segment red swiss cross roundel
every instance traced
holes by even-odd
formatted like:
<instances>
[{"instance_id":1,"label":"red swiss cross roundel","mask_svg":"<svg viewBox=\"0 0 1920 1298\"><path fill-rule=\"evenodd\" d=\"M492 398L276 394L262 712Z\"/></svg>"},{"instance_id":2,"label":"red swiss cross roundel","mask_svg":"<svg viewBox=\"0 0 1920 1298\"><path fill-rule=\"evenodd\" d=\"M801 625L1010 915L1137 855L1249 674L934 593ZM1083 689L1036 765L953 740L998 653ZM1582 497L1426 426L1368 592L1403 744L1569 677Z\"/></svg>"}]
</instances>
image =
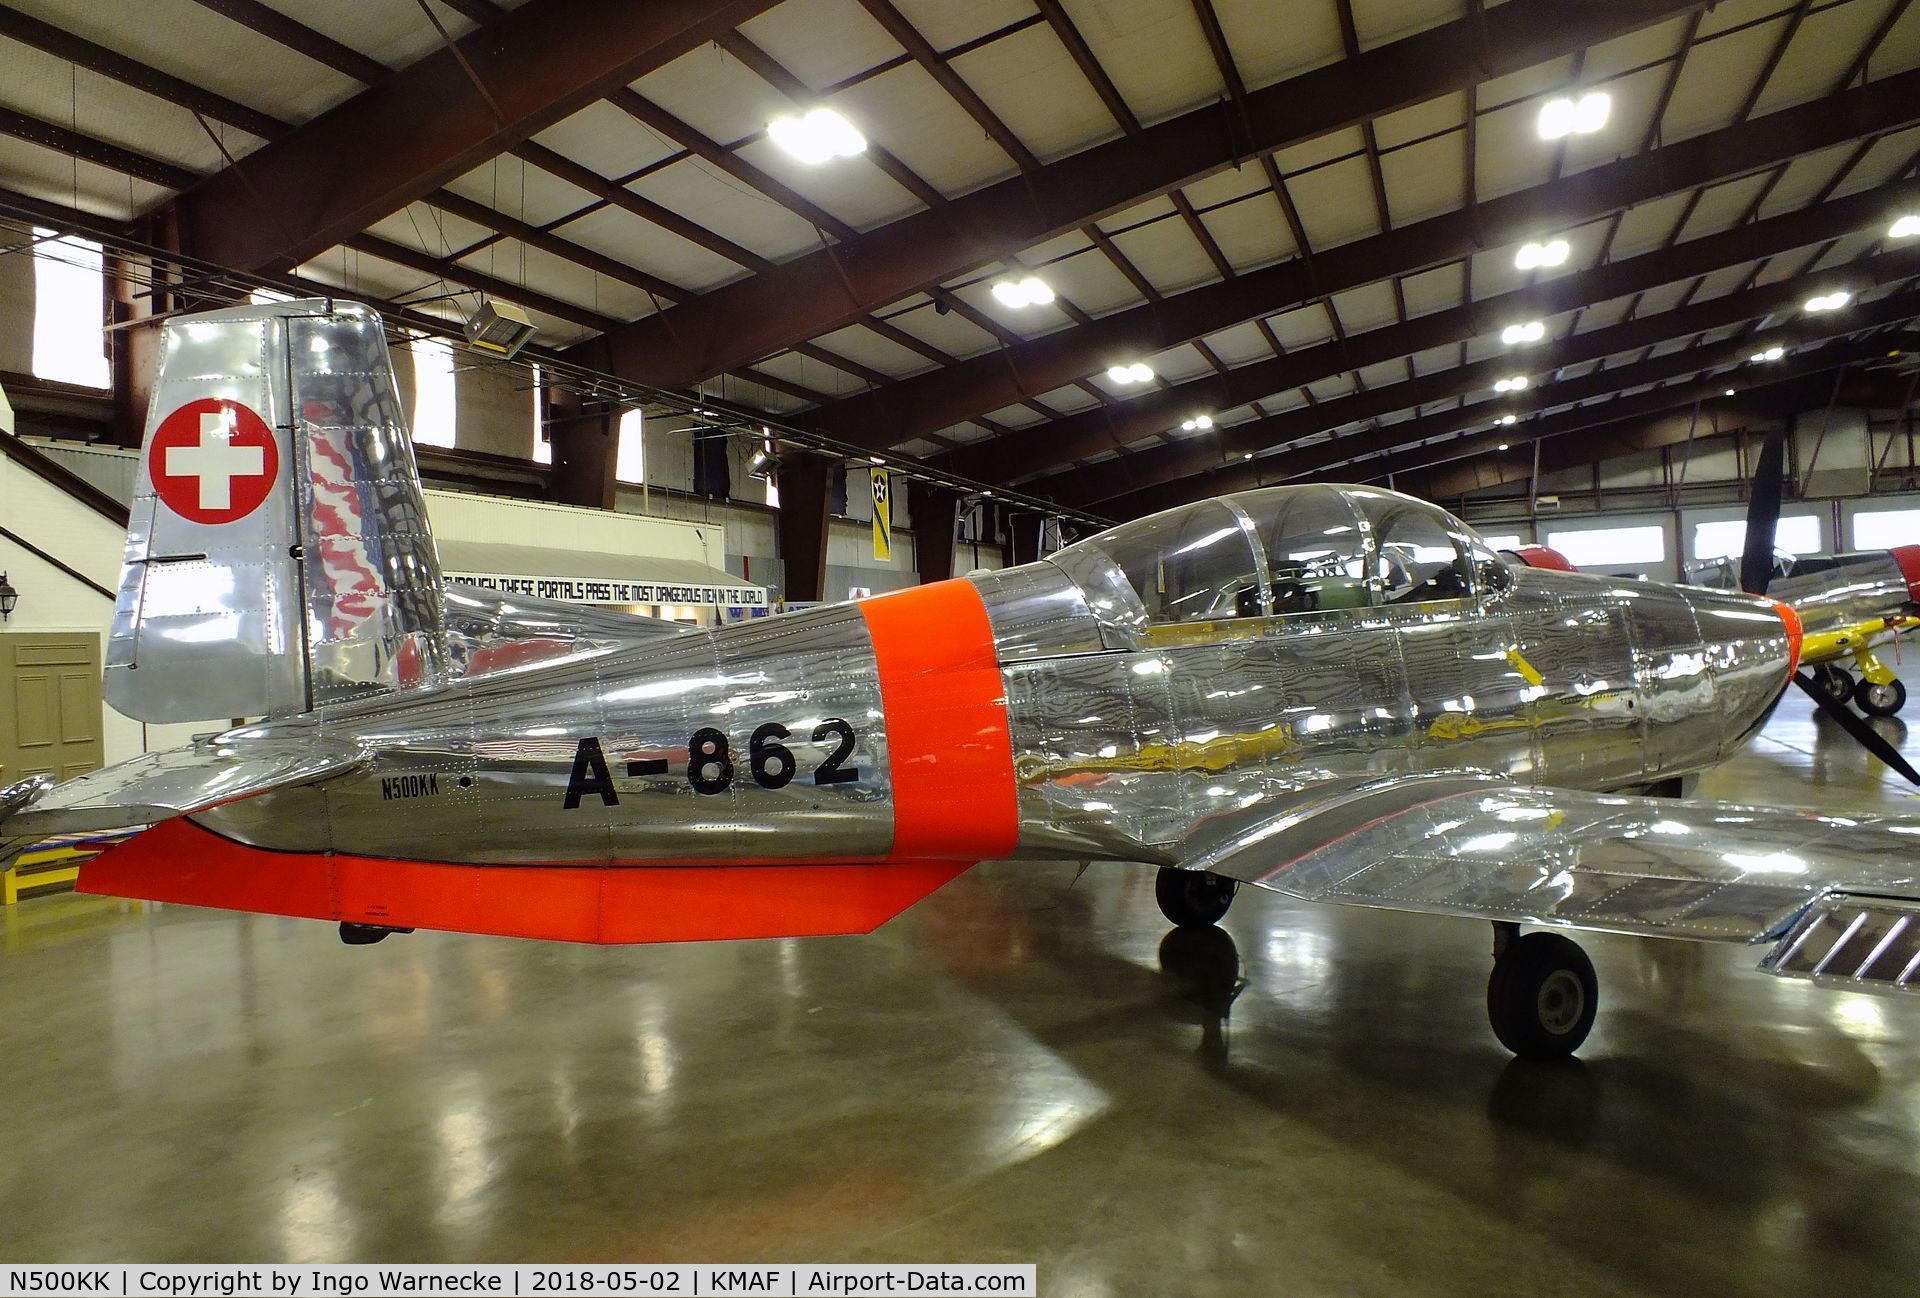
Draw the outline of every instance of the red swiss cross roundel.
<instances>
[{"instance_id":1,"label":"red swiss cross roundel","mask_svg":"<svg viewBox=\"0 0 1920 1298\"><path fill-rule=\"evenodd\" d=\"M279 451L271 430L258 413L237 401L204 397L182 405L161 421L150 443L147 466L158 497L173 512L193 523L216 525L234 522L249 516L269 496L279 473Z\"/></svg>"}]
</instances>

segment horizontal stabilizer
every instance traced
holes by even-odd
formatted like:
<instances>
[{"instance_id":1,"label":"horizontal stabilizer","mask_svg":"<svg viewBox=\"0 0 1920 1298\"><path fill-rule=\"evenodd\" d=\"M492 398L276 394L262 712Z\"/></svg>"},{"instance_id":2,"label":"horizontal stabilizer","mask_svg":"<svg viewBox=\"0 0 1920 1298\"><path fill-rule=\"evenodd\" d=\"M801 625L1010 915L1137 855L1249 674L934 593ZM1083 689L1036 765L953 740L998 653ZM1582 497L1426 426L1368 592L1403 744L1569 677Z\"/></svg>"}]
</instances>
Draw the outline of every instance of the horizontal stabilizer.
<instances>
[{"instance_id":1,"label":"horizontal stabilizer","mask_svg":"<svg viewBox=\"0 0 1920 1298\"><path fill-rule=\"evenodd\" d=\"M328 854L267 852L236 843L188 821L173 819L81 866L78 888L83 892L392 928L430 929L604 944L624 944L867 933L970 868L957 862L754 866L486 866L439 864Z\"/></svg>"},{"instance_id":2,"label":"horizontal stabilizer","mask_svg":"<svg viewBox=\"0 0 1920 1298\"><path fill-rule=\"evenodd\" d=\"M34 841L52 834L151 824L272 790L332 777L363 766L370 758L358 745L328 737L310 725L296 722L244 728L202 738L185 748L149 753L56 785L42 777L0 789L0 845L19 840Z\"/></svg>"}]
</instances>

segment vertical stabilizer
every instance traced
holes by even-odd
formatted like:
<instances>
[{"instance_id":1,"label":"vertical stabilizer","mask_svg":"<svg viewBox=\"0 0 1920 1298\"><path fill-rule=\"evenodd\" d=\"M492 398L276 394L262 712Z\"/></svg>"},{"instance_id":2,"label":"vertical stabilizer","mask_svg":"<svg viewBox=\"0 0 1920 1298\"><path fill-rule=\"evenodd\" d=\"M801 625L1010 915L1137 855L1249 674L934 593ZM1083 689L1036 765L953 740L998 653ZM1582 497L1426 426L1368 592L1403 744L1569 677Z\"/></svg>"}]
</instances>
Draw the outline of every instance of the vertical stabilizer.
<instances>
[{"instance_id":1,"label":"vertical stabilizer","mask_svg":"<svg viewBox=\"0 0 1920 1298\"><path fill-rule=\"evenodd\" d=\"M105 670L107 701L127 715L154 722L245 716L284 716L348 698L410 686L441 675L441 577L380 317L363 306L316 299L207 312L166 323L132 506L129 538Z\"/></svg>"}]
</instances>

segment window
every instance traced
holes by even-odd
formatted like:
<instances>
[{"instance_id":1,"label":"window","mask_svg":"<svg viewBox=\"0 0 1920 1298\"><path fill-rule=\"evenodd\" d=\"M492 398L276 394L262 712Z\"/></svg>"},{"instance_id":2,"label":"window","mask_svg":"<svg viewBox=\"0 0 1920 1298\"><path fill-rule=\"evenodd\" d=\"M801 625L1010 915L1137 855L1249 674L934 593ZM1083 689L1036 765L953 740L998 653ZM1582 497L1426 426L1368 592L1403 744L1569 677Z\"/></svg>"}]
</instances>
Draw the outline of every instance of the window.
<instances>
[{"instance_id":1,"label":"window","mask_svg":"<svg viewBox=\"0 0 1920 1298\"><path fill-rule=\"evenodd\" d=\"M1273 614L1286 615L1344 608L1366 608L1371 601L1365 574L1364 542L1356 518L1345 496L1330 487L1280 488L1246 498L1245 507L1258 521L1260 541L1266 553Z\"/></svg>"},{"instance_id":2,"label":"window","mask_svg":"<svg viewBox=\"0 0 1920 1298\"><path fill-rule=\"evenodd\" d=\"M1381 601L1387 604L1410 604L1465 598L1471 589L1465 558L1440 516L1413 502L1377 512L1373 522L1382 578Z\"/></svg>"},{"instance_id":3,"label":"window","mask_svg":"<svg viewBox=\"0 0 1920 1298\"><path fill-rule=\"evenodd\" d=\"M255 288L249 295L249 302L253 305L266 305L290 302L294 300L291 294L269 287Z\"/></svg>"},{"instance_id":4,"label":"window","mask_svg":"<svg viewBox=\"0 0 1920 1298\"><path fill-rule=\"evenodd\" d=\"M1493 535L1483 535L1482 539L1487 547L1495 552L1520 550L1526 543L1519 534L1497 534Z\"/></svg>"},{"instance_id":5,"label":"window","mask_svg":"<svg viewBox=\"0 0 1920 1298\"><path fill-rule=\"evenodd\" d=\"M446 340L423 338L414 340L410 347L414 364L415 401L412 432L414 443L451 448L455 445L456 417L454 359L451 345Z\"/></svg>"},{"instance_id":6,"label":"window","mask_svg":"<svg viewBox=\"0 0 1920 1298\"><path fill-rule=\"evenodd\" d=\"M1920 509L1895 509L1855 512L1852 521L1852 547L1857 550L1890 549L1898 545L1920 543Z\"/></svg>"},{"instance_id":7,"label":"window","mask_svg":"<svg viewBox=\"0 0 1920 1298\"><path fill-rule=\"evenodd\" d=\"M1743 518L1698 523L1694 525L1694 557L1700 561L1741 557L1745 547L1746 523ZM1823 549L1818 517L1810 515L1781 516L1776 530L1774 545L1776 550L1798 555L1818 553Z\"/></svg>"},{"instance_id":8,"label":"window","mask_svg":"<svg viewBox=\"0 0 1920 1298\"><path fill-rule=\"evenodd\" d=\"M1564 555L1575 567L1615 567L1660 563L1667 560L1663 528L1655 525L1554 531L1547 534L1546 545Z\"/></svg>"},{"instance_id":9,"label":"window","mask_svg":"<svg viewBox=\"0 0 1920 1298\"><path fill-rule=\"evenodd\" d=\"M534 463L548 465L552 464L552 446L549 432L545 426L543 417L545 408L543 374L541 367L537 365L533 367L533 435L532 458Z\"/></svg>"},{"instance_id":10,"label":"window","mask_svg":"<svg viewBox=\"0 0 1920 1298\"><path fill-rule=\"evenodd\" d=\"M1208 501L1122 526L1093 543L1123 572L1144 605L1149 622L1164 623L1249 616L1261 613L1254 548L1236 513L1216 501Z\"/></svg>"},{"instance_id":11,"label":"window","mask_svg":"<svg viewBox=\"0 0 1920 1298\"><path fill-rule=\"evenodd\" d=\"M628 409L621 414L618 425L615 476L618 481L636 485L644 484L646 478L644 413L637 409Z\"/></svg>"},{"instance_id":12,"label":"window","mask_svg":"<svg viewBox=\"0 0 1920 1298\"><path fill-rule=\"evenodd\" d=\"M105 350L105 287L102 245L73 237L55 237L55 231L35 227L33 267L36 298L31 366L37 378L103 389L111 386L110 369Z\"/></svg>"}]
</instances>

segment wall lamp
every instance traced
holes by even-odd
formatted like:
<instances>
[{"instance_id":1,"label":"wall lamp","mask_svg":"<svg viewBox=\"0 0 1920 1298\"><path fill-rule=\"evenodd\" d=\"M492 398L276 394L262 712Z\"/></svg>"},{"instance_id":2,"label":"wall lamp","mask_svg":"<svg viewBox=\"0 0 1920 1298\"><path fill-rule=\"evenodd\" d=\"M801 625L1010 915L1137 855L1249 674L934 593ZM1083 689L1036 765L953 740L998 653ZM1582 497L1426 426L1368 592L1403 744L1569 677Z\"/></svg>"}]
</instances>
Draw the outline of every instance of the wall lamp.
<instances>
[{"instance_id":1,"label":"wall lamp","mask_svg":"<svg viewBox=\"0 0 1920 1298\"><path fill-rule=\"evenodd\" d=\"M19 600L19 593L10 583L6 572L0 571L0 622L8 621Z\"/></svg>"}]
</instances>

